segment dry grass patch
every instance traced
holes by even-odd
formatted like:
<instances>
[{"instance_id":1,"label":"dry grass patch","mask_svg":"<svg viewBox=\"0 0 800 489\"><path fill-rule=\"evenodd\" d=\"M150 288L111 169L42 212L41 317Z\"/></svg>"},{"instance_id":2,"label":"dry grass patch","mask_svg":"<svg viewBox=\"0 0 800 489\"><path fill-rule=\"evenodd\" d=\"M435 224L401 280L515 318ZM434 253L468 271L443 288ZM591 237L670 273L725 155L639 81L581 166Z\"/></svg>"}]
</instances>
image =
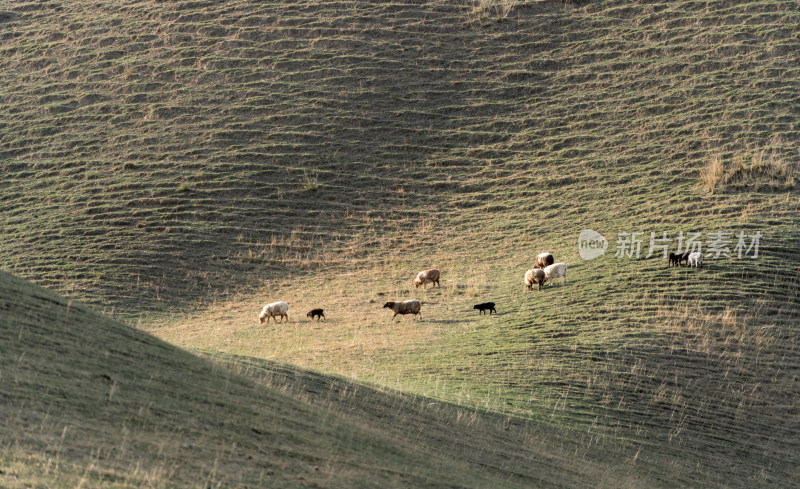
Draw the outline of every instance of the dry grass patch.
<instances>
[{"instance_id":1,"label":"dry grass patch","mask_svg":"<svg viewBox=\"0 0 800 489\"><path fill-rule=\"evenodd\" d=\"M518 0L472 0L468 14L468 22L471 24L479 24L491 21L501 22L506 20L511 12L518 4Z\"/></svg>"},{"instance_id":2,"label":"dry grass patch","mask_svg":"<svg viewBox=\"0 0 800 489\"><path fill-rule=\"evenodd\" d=\"M771 147L763 148L746 153L742 152L735 154L728 162L721 154L713 154L700 172L700 176L702 187L711 194L723 193L727 190L740 191L748 190L765 191L790 191L795 188L798 175L798 161L785 152L785 145L775 145Z\"/></svg>"},{"instance_id":3,"label":"dry grass patch","mask_svg":"<svg viewBox=\"0 0 800 489\"><path fill-rule=\"evenodd\" d=\"M724 161L720 155L713 155L702 170L701 168L700 176L703 187L712 195L718 192L722 188L724 184L723 180L725 176L725 166Z\"/></svg>"}]
</instances>

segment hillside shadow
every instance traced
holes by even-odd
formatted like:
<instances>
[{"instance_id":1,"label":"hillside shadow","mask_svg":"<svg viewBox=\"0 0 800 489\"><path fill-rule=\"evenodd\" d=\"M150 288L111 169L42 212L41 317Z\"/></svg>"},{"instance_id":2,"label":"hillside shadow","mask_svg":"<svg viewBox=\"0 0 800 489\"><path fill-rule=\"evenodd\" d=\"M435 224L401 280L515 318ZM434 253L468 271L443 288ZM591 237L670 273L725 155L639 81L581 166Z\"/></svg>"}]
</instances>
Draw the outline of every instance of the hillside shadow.
<instances>
[{"instance_id":1,"label":"hillside shadow","mask_svg":"<svg viewBox=\"0 0 800 489\"><path fill-rule=\"evenodd\" d=\"M97 60L80 55L67 46L59 51L59 63L26 57L50 85L52 94L32 100L29 86L5 71L6 90L15 102L0 109L26 113L34 102L59 118L69 108L72 118L50 122L8 117L5 151L14 152L17 170L4 175L3 190L13 189L4 207L12 214L26 213L26 223L3 224L3 254L16 269L49 285L62 287L123 317L189 308L199 300L250 290L286 275L312 273L321 267L343 268L389 246L406 246L420 236L404 234L453 198L485 193L485 188L467 191L463 184L484 166L459 155L461 148L492 145L508 138L501 132L485 130L499 114L518 111L512 103L488 107L476 102L505 82L474 68L470 53L477 47L499 53L499 47L488 44L495 31L476 30L464 24L464 12L460 5L373 3L368 17L343 9L318 18L313 12L278 4L241 2L228 7L209 4L201 15L188 15L181 5L161 4L154 9L171 23L158 25L167 41L123 33L151 30L153 20L124 11L116 23L121 37L102 35L102 15L74 25L75 49L96 52ZM0 19L28 38L47 37L67 20L41 16L35 28L10 11ZM192 39L204 39L204 49L186 49L177 41L188 28ZM71 73L95 73L92 87L73 85ZM541 36L559 22L543 16L538 23ZM523 17L545 15L545 7L519 9ZM108 82L122 70L127 73L123 87ZM69 186L78 198L45 189ZM57 240L47 240L46 229L56 225ZM72 271L65 279L51 270L66 268ZM51 201L53 205L29 207L33 201ZM74 136L70 120L84 129ZM268 23L251 23L258 17L274 19ZM202 64L202 74L185 68ZM124 63L116 53L131 51ZM28 123L42 127L30 133ZM106 114L117 114L111 125Z\"/></svg>"}]
</instances>

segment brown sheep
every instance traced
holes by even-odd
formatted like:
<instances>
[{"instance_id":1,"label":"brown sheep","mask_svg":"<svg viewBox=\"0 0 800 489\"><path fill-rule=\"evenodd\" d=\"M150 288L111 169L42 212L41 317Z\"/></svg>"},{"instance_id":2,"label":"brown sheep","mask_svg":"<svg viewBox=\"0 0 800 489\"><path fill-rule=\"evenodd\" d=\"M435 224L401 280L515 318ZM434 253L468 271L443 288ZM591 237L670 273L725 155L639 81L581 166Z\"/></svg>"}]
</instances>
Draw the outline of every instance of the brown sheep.
<instances>
[{"instance_id":1,"label":"brown sheep","mask_svg":"<svg viewBox=\"0 0 800 489\"><path fill-rule=\"evenodd\" d=\"M534 283L538 285L538 290L541 290L543 284L546 279L546 275L544 271L538 268L528 270L525 274L524 283L530 292Z\"/></svg>"},{"instance_id":2,"label":"brown sheep","mask_svg":"<svg viewBox=\"0 0 800 489\"><path fill-rule=\"evenodd\" d=\"M415 318L418 314L421 320L421 312L420 314L421 304L419 300L413 299L415 300L408 300L400 302L389 301L385 303L383 307L392 309L394 313L391 319L392 320L399 314L403 315L408 314L414 314Z\"/></svg>"},{"instance_id":3,"label":"brown sheep","mask_svg":"<svg viewBox=\"0 0 800 489\"><path fill-rule=\"evenodd\" d=\"M534 265L535 268L543 269L548 266L554 264L554 258L552 254L553 253L545 252L537 255Z\"/></svg>"},{"instance_id":4,"label":"brown sheep","mask_svg":"<svg viewBox=\"0 0 800 489\"><path fill-rule=\"evenodd\" d=\"M436 269L429 269L418 273L416 277L413 282L416 289L423 285L423 289L426 283L432 283L434 287L439 285L440 271Z\"/></svg>"}]
</instances>

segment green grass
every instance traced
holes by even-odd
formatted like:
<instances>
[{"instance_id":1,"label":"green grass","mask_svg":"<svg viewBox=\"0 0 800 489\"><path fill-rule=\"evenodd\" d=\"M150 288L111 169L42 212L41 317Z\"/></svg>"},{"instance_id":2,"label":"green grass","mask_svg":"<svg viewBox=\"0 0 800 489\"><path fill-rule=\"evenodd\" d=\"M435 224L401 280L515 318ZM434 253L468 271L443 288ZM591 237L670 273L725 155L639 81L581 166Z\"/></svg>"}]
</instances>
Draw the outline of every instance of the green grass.
<instances>
[{"instance_id":1,"label":"green grass","mask_svg":"<svg viewBox=\"0 0 800 489\"><path fill-rule=\"evenodd\" d=\"M360 264L374 249L374 236L399 227L412 230L428 219L434 235L422 242L430 245L451 228L477 236L488 213L503 224L503 238L558 216L575 226L579 215L607 222L630 218L630 209L658 202L659 212L688 220L687 203L704 215L731 209L698 196L699 173L713 153L727 160L752 151L776 151L781 156L797 154L792 100L797 69L790 32L799 20L791 2L758 2L728 7L685 2L635 6L619 2L594 2L578 9L552 2L514 3L505 22L477 25L470 20L473 6L459 3L323 2L260 5L241 0L226 4L111 3L97 8L74 2L12 4L4 20L8 33L0 46L4 92L2 137L4 203L2 267L129 318L143 311L164 312L218 294L260 286L262 281L294 269L303 273L350 259ZM767 199L757 211L772 213Z\"/></svg>"},{"instance_id":2,"label":"green grass","mask_svg":"<svg viewBox=\"0 0 800 489\"><path fill-rule=\"evenodd\" d=\"M82 305L0 272L0 392L3 397L0 426L0 486L11 488L36 487L307 487L596 487L595 478L614 470L630 481L640 480L628 467L597 451L576 447L571 440L521 421L357 383L288 366L242 358L201 359L145 333L102 316Z\"/></svg>"},{"instance_id":3,"label":"green grass","mask_svg":"<svg viewBox=\"0 0 800 489\"><path fill-rule=\"evenodd\" d=\"M300 368L285 381L286 389L308 369L420 396L538 426L580 452L596 447L585 459L610 466L635 461L628 473L649 487L792 487L798 484L797 412L798 227L796 41L800 17L793 2L588 2L578 7L560 2L251 2L165 4L146 0L89 7L81 2L13 3L0 18L7 32L0 42L0 155L4 171L0 172L0 267L83 301L175 344L247 363L246 374L260 377L283 361ZM760 260L710 259L702 270L668 269L665 260L579 259L576 247L578 232L595 228L613 243L621 231L660 232L762 231ZM521 277L543 249L569 264L568 285L525 294ZM423 300L423 320L390 322L382 303L415 295ZM262 304L273 300L289 301L291 323L265 328L255 320ZM410 286L414 273L430 266L443 270L442 289L417 292ZM487 299L498 303L499 316L478 317L470 306ZM305 323L304 313L325 306L328 323ZM703 180L707 164L722 161L715 185ZM576 476L566 487L614 479ZM567 468L577 461L565 456L554 467Z\"/></svg>"},{"instance_id":4,"label":"green grass","mask_svg":"<svg viewBox=\"0 0 800 489\"><path fill-rule=\"evenodd\" d=\"M289 299L292 323L264 326L258 323L259 298L244 297L214 305L191 316L158 325L153 331L168 340L197 348L289 362L465 406L532 421L541 426L578 432L606 447L635 446L640 464L656 468L668 463L676 467L665 485L736 486L783 484L796 479L794 381L800 366L795 355L798 294L796 273L784 267L798 241L797 230L778 228L762 241L764 258L758 261L708 260L702 269L667 268L664 260L623 261L609 256L585 263L572 256L567 285L548 287L541 291L523 292L522 274L528 264L496 259L485 273L470 270L468 259L446 265L442 288L416 292L410 284L413 275L384 277L371 273L355 288L350 277L321 281L318 277L269 286L270 299ZM423 320L396 319L380 307L386 299L418 297L423 301ZM493 299L498 305L498 315L478 317L471 304ZM305 310L325 305L327 322L308 322L304 315ZM386 270L399 270L391 261L381 267Z\"/></svg>"}]
</instances>

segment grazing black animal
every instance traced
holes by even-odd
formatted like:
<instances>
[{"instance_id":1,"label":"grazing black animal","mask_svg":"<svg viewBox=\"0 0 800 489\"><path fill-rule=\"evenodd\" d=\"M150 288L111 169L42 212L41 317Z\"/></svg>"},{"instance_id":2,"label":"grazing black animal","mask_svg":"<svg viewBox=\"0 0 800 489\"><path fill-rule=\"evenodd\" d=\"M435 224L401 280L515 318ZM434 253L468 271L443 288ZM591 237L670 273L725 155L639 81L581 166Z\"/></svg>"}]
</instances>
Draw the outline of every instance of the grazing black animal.
<instances>
[{"instance_id":1,"label":"grazing black animal","mask_svg":"<svg viewBox=\"0 0 800 489\"><path fill-rule=\"evenodd\" d=\"M681 261L686 261L688 267L688 262L689 252L685 252L683 253L669 253L668 257L669 259L669 266L681 266Z\"/></svg>"},{"instance_id":2,"label":"grazing black animal","mask_svg":"<svg viewBox=\"0 0 800 489\"><path fill-rule=\"evenodd\" d=\"M477 304L472 308L479 310L481 315L482 314L483 314L485 310L489 310L489 314L493 313L491 312L497 313L496 309L495 308L495 303L491 302L487 302L485 303Z\"/></svg>"},{"instance_id":3,"label":"grazing black animal","mask_svg":"<svg viewBox=\"0 0 800 489\"><path fill-rule=\"evenodd\" d=\"M313 309L307 313L307 317L311 318L312 320L316 316L318 320L318 321L325 318L323 310L324 309L318 308L314 309Z\"/></svg>"}]
</instances>

